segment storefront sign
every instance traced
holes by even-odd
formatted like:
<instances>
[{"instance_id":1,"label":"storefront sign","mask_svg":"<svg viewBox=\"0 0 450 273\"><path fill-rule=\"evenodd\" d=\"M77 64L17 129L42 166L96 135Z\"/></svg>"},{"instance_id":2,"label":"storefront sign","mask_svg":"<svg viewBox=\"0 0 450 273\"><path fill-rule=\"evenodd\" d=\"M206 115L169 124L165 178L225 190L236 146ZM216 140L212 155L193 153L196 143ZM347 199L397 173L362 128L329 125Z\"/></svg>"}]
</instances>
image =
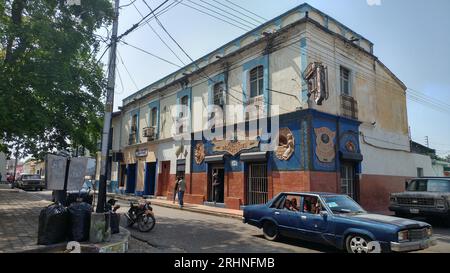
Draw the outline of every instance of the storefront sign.
<instances>
[{"instance_id":1,"label":"storefront sign","mask_svg":"<svg viewBox=\"0 0 450 273\"><path fill-rule=\"evenodd\" d=\"M334 142L336 136L336 132L332 131L328 128L327 127L323 127L321 128L316 128L314 129L316 137L316 155L319 161L324 163L328 163L332 162L335 158L336 155Z\"/></svg>"},{"instance_id":2,"label":"storefront sign","mask_svg":"<svg viewBox=\"0 0 450 273\"><path fill-rule=\"evenodd\" d=\"M258 140L254 140L236 141L220 140L222 141L211 141L214 145L213 151L218 152L226 152L233 156L237 155L239 153L244 150L248 150L253 148L257 148L259 146L259 142Z\"/></svg>"},{"instance_id":3,"label":"storefront sign","mask_svg":"<svg viewBox=\"0 0 450 273\"><path fill-rule=\"evenodd\" d=\"M147 157L148 153L148 149L137 149L135 153L136 157Z\"/></svg>"}]
</instances>

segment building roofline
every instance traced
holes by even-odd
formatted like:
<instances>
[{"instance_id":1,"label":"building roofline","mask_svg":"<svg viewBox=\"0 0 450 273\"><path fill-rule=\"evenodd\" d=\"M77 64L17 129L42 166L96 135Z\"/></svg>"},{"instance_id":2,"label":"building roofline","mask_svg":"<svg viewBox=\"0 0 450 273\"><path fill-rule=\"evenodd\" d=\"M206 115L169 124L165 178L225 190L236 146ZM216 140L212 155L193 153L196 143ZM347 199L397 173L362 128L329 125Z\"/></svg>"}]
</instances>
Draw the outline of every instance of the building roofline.
<instances>
[{"instance_id":1,"label":"building roofline","mask_svg":"<svg viewBox=\"0 0 450 273\"><path fill-rule=\"evenodd\" d=\"M240 40L253 34L254 36L259 31L272 24L276 23L283 18L297 11L303 12L312 11L319 13L322 17L327 18L332 20L339 26L355 34L360 38L366 40L372 47L373 43L369 40L364 37L338 21L332 17L317 9L306 3L304 3L295 7L251 30L245 33L238 37L203 56L166 76L150 84L136 92L125 98L122 102L124 106L129 104L133 102L124 103L134 97L139 95L151 88L170 78L175 76L183 71L185 71L193 65L198 67L192 72L198 71L200 67L198 63L203 61L209 57L213 54L222 51L227 47L235 44L240 41ZM380 63L384 68L385 66L381 62ZM210 65L212 63L208 63L206 66ZM299 21L305 18L301 18ZM309 18L309 19L314 21L313 19ZM399 82L404 85L401 81Z\"/></svg>"}]
</instances>

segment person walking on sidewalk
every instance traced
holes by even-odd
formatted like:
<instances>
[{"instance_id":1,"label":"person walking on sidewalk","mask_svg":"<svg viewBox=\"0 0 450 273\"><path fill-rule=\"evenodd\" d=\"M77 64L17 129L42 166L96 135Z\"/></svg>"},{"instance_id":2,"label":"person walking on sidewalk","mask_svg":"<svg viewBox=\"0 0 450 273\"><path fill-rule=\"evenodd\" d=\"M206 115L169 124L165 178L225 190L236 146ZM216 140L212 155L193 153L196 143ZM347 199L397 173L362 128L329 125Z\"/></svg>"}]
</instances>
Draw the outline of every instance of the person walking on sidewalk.
<instances>
[{"instance_id":1,"label":"person walking on sidewalk","mask_svg":"<svg viewBox=\"0 0 450 273\"><path fill-rule=\"evenodd\" d=\"M183 208L184 204L183 200L184 198L184 194L186 190L186 183L184 178L182 177L180 177L178 185L178 193L179 207L182 208Z\"/></svg>"},{"instance_id":2,"label":"person walking on sidewalk","mask_svg":"<svg viewBox=\"0 0 450 273\"><path fill-rule=\"evenodd\" d=\"M179 183L180 181L180 177L178 176L175 182L173 196L173 204L175 204L176 198L178 194Z\"/></svg>"}]
</instances>

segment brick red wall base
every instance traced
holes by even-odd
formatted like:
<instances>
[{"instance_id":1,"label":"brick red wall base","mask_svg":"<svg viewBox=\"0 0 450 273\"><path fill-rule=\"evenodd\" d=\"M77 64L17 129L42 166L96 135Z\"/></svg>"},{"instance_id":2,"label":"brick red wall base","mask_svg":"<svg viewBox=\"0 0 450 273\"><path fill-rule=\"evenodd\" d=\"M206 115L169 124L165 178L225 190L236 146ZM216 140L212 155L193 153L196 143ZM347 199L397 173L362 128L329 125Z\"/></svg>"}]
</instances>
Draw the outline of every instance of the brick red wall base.
<instances>
[{"instance_id":1,"label":"brick red wall base","mask_svg":"<svg viewBox=\"0 0 450 273\"><path fill-rule=\"evenodd\" d=\"M315 192L323 192L338 193L339 191L339 184L340 174L335 172L311 172L309 173L310 177L310 191Z\"/></svg>"},{"instance_id":2,"label":"brick red wall base","mask_svg":"<svg viewBox=\"0 0 450 273\"><path fill-rule=\"evenodd\" d=\"M203 195L206 199L207 193L207 176L206 172L204 173L193 173L191 174L192 178L191 185L191 194L198 195Z\"/></svg>"},{"instance_id":3,"label":"brick red wall base","mask_svg":"<svg viewBox=\"0 0 450 273\"><path fill-rule=\"evenodd\" d=\"M244 179L244 173L242 172L232 172L228 173L227 173L226 177L225 186L225 198L237 198L241 200L240 202L243 202L244 198L244 190L245 186Z\"/></svg>"},{"instance_id":4,"label":"brick red wall base","mask_svg":"<svg viewBox=\"0 0 450 273\"><path fill-rule=\"evenodd\" d=\"M389 201L390 193L399 192L404 191L405 187L405 182L409 177L394 176L374 175L369 175L363 174L360 183L360 203L366 210L376 212L388 212Z\"/></svg>"},{"instance_id":5,"label":"brick red wall base","mask_svg":"<svg viewBox=\"0 0 450 273\"><path fill-rule=\"evenodd\" d=\"M187 203L194 204L203 205L205 200L204 195L186 194L185 194L184 198L184 202Z\"/></svg>"},{"instance_id":6,"label":"brick red wall base","mask_svg":"<svg viewBox=\"0 0 450 273\"><path fill-rule=\"evenodd\" d=\"M241 198L225 197L225 202L226 208L231 209L240 210L240 206L244 204L242 204L242 200Z\"/></svg>"},{"instance_id":7,"label":"brick red wall base","mask_svg":"<svg viewBox=\"0 0 450 273\"><path fill-rule=\"evenodd\" d=\"M309 191L310 186L309 179L309 172L297 171L293 172L272 172L273 190L273 196L268 196L271 197L275 196L281 192Z\"/></svg>"}]
</instances>

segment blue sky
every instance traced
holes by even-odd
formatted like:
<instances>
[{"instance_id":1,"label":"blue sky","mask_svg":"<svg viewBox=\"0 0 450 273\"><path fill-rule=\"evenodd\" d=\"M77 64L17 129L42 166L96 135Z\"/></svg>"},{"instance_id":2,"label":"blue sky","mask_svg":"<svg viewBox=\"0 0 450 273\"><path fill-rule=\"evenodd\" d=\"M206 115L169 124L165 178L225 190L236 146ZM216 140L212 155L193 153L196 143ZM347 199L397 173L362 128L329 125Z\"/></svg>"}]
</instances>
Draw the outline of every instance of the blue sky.
<instances>
[{"instance_id":1,"label":"blue sky","mask_svg":"<svg viewBox=\"0 0 450 273\"><path fill-rule=\"evenodd\" d=\"M446 104L450 104L450 15L450 0L312 0L307 3L336 19L374 43L374 54L409 87ZM203 14L186 6L180 4L159 17L164 26L194 60L201 57L246 32L245 31ZM118 64L119 76L116 82L115 109L122 104L122 99L173 72L178 68L121 43L117 49L125 64L119 59ZM450 154L450 109L446 114L431 107L408 100L408 115L412 138L419 143L425 144L425 136L429 136L430 146L438 151L440 155ZM181 65L180 61L169 51L148 26L143 26L126 37L124 41ZM230 0L265 18L271 19L296 6L305 2L293 0ZM119 28L120 34L142 18L132 5L121 9ZM168 39L154 19L150 23L186 64L190 60ZM135 4L142 14L146 15L149 11L142 0L137 0ZM145 0L153 9L164 1L161 0ZM121 5L127 5L131 0L121 0ZM381 5L369 5L368 2L381 2ZM218 6L213 0L203 0ZM200 0L189 0L204 5ZM230 6L225 0L216 0ZM188 0L182 2L194 6ZM131 75L126 71L125 65Z\"/></svg>"}]
</instances>

